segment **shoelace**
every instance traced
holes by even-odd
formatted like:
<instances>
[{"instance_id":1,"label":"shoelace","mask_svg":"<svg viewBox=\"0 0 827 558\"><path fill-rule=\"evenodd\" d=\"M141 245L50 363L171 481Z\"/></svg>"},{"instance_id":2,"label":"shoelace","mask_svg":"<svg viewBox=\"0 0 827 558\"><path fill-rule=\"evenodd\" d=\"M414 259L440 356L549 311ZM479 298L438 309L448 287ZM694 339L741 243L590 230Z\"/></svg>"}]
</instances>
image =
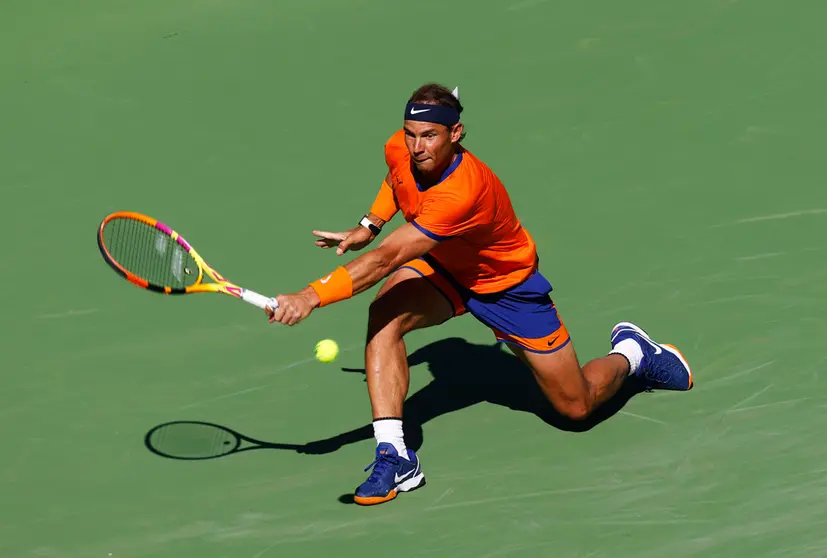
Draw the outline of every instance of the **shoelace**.
<instances>
[{"instance_id":1,"label":"shoelace","mask_svg":"<svg viewBox=\"0 0 827 558\"><path fill-rule=\"evenodd\" d=\"M385 472L388 467L397 465L397 458L394 456L383 454L377 457L373 462L364 469L367 473L373 466L374 468L368 479L368 482L376 482Z\"/></svg>"}]
</instances>

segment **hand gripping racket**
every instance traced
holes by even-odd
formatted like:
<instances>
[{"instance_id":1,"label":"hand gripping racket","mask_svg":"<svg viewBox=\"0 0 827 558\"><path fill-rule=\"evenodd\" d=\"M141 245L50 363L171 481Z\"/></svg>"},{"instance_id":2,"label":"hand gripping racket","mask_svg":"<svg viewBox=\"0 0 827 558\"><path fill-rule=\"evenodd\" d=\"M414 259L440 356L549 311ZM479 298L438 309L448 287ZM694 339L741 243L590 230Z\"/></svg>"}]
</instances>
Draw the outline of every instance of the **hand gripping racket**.
<instances>
[{"instance_id":1,"label":"hand gripping racket","mask_svg":"<svg viewBox=\"0 0 827 558\"><path fill-rule=\"evenodd\" d=\"M279 307L276 300L233 284L208 265L183 237L166 225L154 219L138 213L125 211L110 214L100 224L97 236L98 247L105 261L117 272L134 285L156 292L167 294L221 293L235 297L263 309L268 307L275 311ZM205 275L215 282L203 283Z\"/></svg>"}]
</instances>

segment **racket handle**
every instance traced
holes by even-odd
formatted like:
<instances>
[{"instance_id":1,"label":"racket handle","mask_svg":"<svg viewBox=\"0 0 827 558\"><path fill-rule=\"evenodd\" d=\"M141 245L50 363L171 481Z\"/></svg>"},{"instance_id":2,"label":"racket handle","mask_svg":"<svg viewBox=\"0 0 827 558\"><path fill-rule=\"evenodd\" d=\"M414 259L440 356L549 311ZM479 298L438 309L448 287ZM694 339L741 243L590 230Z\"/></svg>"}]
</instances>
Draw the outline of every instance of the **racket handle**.
<instances>
[{"instance_id":1,"label":"racket handle","mask_svg":"<svg viewBox=\"0 0 827 558\"><path fill-rule=\"evenodd\" d=\"M271 297L266 297L253 291L243 289L241 299L262 309L268 307L275 311L278 307L278 304L275 298Z\"/></svg>"}]
</instances>

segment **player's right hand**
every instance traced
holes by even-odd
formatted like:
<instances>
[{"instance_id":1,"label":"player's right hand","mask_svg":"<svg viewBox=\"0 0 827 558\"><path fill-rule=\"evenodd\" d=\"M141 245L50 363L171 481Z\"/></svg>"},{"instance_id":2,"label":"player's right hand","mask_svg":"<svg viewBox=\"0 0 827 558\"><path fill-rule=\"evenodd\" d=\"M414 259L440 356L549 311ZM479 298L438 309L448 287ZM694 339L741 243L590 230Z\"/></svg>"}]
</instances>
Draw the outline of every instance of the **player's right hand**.
<instances>
[{"instance_id":1,"label":"player's right hand","mask_svg":"<svg viewBox=\"0 0 827 558\"><path fill-rule=\"evenodd\" d=\"M360 250L369 244L374 238L373 234L365 227L359 226L348 231L340 232L331 232L314 230L313 234L318 237L315 242L316 245L324 249L336 247L337 255L342 255L348 251L356 251Z\"/></svg>"}]
</instances>

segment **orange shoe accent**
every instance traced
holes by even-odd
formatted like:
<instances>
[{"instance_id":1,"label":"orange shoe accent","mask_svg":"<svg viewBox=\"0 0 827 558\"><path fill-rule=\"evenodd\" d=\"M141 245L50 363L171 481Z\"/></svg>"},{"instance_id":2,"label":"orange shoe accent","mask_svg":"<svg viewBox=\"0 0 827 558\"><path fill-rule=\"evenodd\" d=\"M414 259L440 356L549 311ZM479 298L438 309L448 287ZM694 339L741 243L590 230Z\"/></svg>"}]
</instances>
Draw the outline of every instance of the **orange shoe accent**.
<instances>
[{"instance_id":1,"label":"orange shoe accent","mask_svg":"<svg viewBox=\"0 0 827 558\"><path fill-rule=\"evenodd\" d=\"M396 490L391 490L387 496L383 497L362 497L354 496L354 503L361 505L374 505L383 503L391 500L396 498L397 494Z\"/></svg>"}]
</instances>

